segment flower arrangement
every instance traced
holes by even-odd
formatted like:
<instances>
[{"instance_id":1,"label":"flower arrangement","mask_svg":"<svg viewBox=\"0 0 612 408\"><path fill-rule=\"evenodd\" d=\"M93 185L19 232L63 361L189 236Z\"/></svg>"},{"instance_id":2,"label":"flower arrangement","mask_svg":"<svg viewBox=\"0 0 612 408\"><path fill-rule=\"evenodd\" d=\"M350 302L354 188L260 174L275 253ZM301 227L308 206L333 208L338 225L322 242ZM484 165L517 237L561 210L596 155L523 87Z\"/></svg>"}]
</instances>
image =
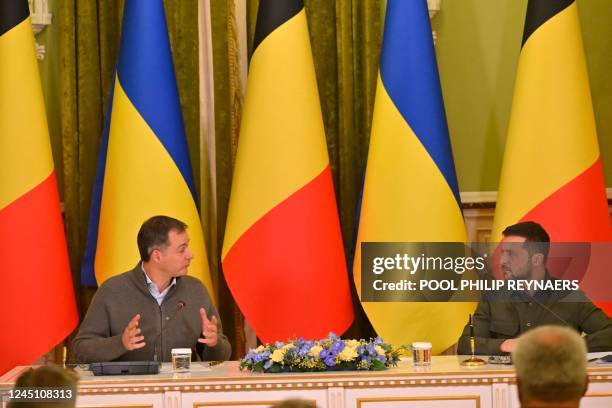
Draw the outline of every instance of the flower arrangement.
<instances>
[{"instance_id":1,"label":"flower arrangement","mask_svg":"<svg viewBox=\"0 0 612 408\"><path fill-rule=\"evenodd\" d=\"M246 356L240 361L240 368L258 372L274 373L279 372L300 372L358 370L383 370L392 365L397 365L402 348L393 350L392 346L386 343L379 337L368 340L343 340L331 332L326 339L314 341L299 339L285 343L279 342L263 345L249 350Z\"/></svg>"}]
</instances>

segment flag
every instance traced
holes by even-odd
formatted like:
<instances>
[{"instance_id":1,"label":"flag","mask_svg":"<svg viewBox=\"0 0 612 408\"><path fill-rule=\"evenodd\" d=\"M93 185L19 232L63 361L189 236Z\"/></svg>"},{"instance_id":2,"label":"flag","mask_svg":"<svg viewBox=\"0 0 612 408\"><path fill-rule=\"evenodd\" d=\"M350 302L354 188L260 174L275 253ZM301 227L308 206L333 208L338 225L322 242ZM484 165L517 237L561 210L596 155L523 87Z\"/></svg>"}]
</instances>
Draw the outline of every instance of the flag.
<instances>
[{"instance_id":1,"label":"flag","mask_svg":"<svg viewBox=\"0 0 612 408\"><path fill-rule=\"evenodd\" d=\"M17 365L29 364L65 339L77 325L78 319L65 237L42 90L36 58L34 40L27 0L0 2L0 287L2 291L0 298L0 326L2 330L0 341L0 375Z\"/></svg>"},{"instance_id":2,"label":"flag","mask_svg":"<svg viewBox=\"0 0 612 408\"><path fill-rule=\"evenodd\" d=\"M466 234L438 74L426 1L388 0L373 117L353 271L358 292L361 297L361 242L465 242ZM376 332L391 344L405 344L417 340L432 341L434 354L448 348L458 340L469 313L474 307L473 303L444 302L362 302L365 311Z\"/></svg>"},{"instance_id":3,"label":"flag","mask_svg":"<svg viewBox=\"0 0 612 408\"><path fill-rule=\"evenodd\" d=\"M605 185L590 92L577 6L573 0L530 0L528 4L502 170L492 236L492 241L500 241L503 228L521 221L536 221L545 228L554 242L583 242L612 241Z\"/></svg>"},{"instance_id":4,"label":"flag","mask_svg":"<svg viewBox=\"0 0 612 408\"><path fill-rule=\"evenodd\" d=\"M143 222L154 215L167 215L187 223L190 240L190 248L194 254L188 273L200 279L214 297L200 219L195 199L195 190L173 65L164 9L162 0L127 0L125 4L119 53L111 93L111 101L102 138L92 201L88 237L82 273L83 282L100 284L110 277L131 269L140 258L136 242L137 233Z\"/></svg>"},{"instance_id":5,"label":"flag","mask_svg":"<svg viewBox=\"0 0 612 408\"><path fill-rule=\"evenodd\" d=\"M346 265L310 44L305 11L301 0L261 0L259 7L249 73L222 254L222 264L227 283L240 308L260 339L265 342L288 339L293 337L320 338L331 332L342 334L354 320Z\"/></svg>"}]
</instances>

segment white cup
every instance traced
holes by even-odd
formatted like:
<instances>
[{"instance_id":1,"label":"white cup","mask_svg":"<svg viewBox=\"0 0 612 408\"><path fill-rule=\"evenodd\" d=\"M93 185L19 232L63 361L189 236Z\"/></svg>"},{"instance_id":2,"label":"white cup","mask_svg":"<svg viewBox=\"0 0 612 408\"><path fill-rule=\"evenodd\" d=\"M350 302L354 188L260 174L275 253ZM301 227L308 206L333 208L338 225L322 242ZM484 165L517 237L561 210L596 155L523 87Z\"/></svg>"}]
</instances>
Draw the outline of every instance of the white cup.
<instances>
[{"instance_id":1,"label":"white cup","mask_svg":"<svg viewBox=\"0 0 612 408\"><path fill-rule=\"evenodd\" d=\"M413 364L416 366L423 366L431 364L431 354L432 344L429 342L412 342L413 360Z\"/></svg>"}]
</instances>

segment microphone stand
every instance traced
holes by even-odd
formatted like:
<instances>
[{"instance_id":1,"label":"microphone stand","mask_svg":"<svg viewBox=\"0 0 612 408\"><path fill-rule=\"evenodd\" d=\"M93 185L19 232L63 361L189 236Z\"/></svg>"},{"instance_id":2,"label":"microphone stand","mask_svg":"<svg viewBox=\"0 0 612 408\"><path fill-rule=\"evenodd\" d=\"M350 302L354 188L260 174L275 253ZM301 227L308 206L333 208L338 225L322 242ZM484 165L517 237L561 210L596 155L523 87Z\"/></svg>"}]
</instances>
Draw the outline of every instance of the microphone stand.
<instances>
[{"instance_id":1,"label":"microphone stand","mask_svg":"<svg viewBox=\"0 0 612 408\"><path fill-rule=\"evenodd\" d=\"M460 365L468 367L475 367L482 366L488 364L484 360L475 356L475 343L474 328L473 323L472 316L470 313L469 318L469 332L470 336L469 341L470 343L471 357L461 362Z\"/></svg>"}]
</instances>

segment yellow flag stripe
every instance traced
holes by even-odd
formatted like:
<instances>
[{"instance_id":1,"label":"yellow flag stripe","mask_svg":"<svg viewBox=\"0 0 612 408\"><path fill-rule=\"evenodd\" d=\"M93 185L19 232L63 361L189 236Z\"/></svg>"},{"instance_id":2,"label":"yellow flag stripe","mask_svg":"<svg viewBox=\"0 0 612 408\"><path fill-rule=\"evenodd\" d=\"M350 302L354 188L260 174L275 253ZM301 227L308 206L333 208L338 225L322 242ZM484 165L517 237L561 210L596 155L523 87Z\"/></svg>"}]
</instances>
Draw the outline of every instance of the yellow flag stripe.
<instances>
[{"instance_id":1,"label":"yellow flag stripe","mask_svg":"<svg viewBox=\"0 0 612 408\"><path fill-rule=\"evenodd\" d=\"M247 91L234 174L222 257L224 257L240 236L261 217L281 202L320 174L329 162L315 74L305 12L301 11L266 37L258 47L252 58L247 86Z\"/></svg>"},{"instance_id":2,"label":"yellow flag stripe","mask_svg":"<svg viewBox=\"0 0 612 408\"><path fill-rule=\"evenodd\" d=\"M0 134L7 137L0 138L0 162L9 177L4 177L0 186L0 210L39 184L48 177L53 169L53 164L43 97L38 68L35 55L35 48L30 18L29 17L0 37Z\"/></svg>"},{"instance_id":3,"label":"yellow flag stripe","mask_svg":"<svg viewBox=\"0 0 612 408\"><path fill-rule=\"evenodd\" d=\"M505 227L516 222L535 206L592 165L598 158L599 152L594 118L577 8L574 3L540 26L527 40L520 55L511 115L500 183L498 202L492 236L492 240L499 240Z\"/></svg>"}]
</instances>

